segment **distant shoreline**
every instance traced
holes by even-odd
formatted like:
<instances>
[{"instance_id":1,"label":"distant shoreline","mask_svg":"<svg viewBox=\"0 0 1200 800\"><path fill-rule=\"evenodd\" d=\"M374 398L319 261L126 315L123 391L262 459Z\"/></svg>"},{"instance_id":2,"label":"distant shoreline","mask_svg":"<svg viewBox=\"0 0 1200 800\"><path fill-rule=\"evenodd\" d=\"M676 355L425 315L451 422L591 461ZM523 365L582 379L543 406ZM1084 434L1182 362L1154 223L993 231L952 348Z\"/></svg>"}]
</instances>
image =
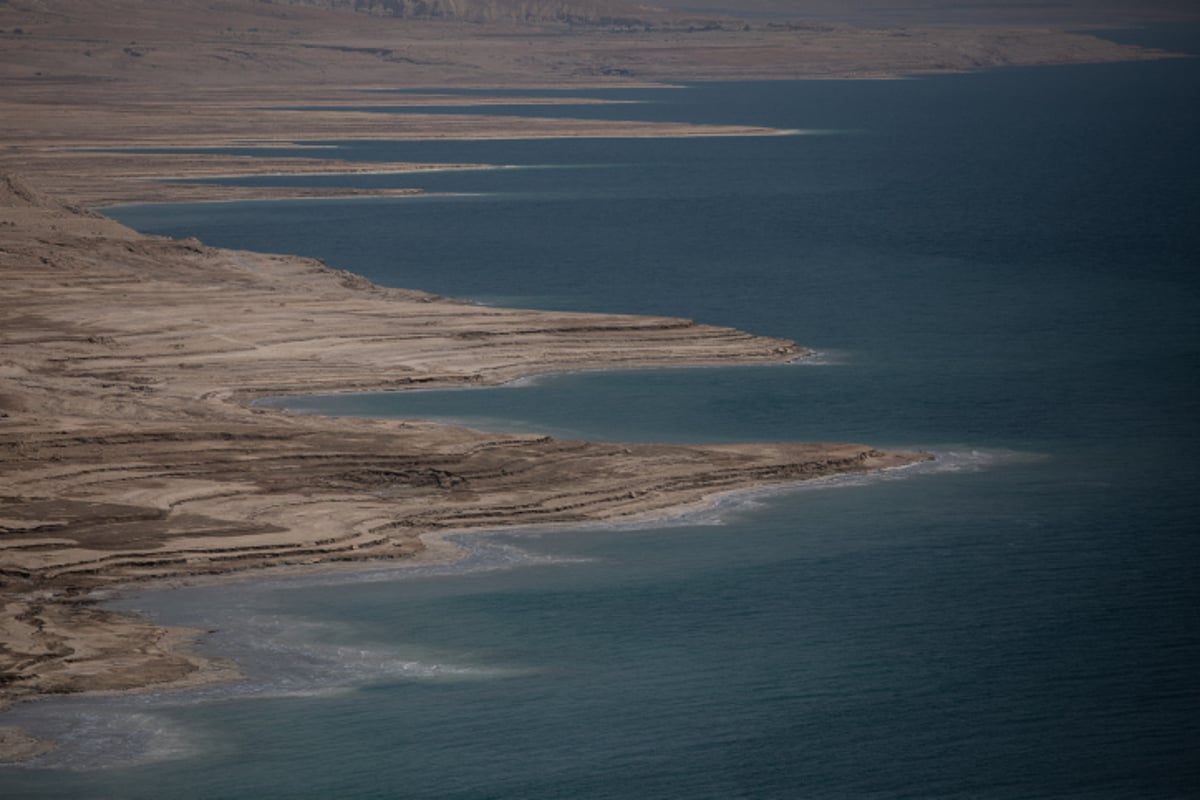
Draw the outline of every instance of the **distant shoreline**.
<instances>
[{"instance_id":1,"label":"distant shoreline","mask_svg":"<svg viewBox=\"0 0 1200 800\"><path fill-rule=\"evenodd\" d=\"M0 696L11 702L46 694L112 692L190 685L229 678L231 666L197 657L187 645L194 632L173 631L107 611L89 600L95 590L272 567L408 559L425 552L440 532L536 525L549 527L658 516L733 491L832 475L857 473L927 460L924 453L883 451L862 445L761 444L692 446L571 442L543 436L492 434L430 423L302 416L244 406L248 397L305 391L480 385L566 369L785 362L808 352L793 343L670 318L501 309L378 286L308 259L212 249L197 242L142 236L104 217L60 203L17 177L0 185L0 241L7 255L4 305L25 311L5 328L2 411L6 416L1 566L7 578L0 628L8 645L0 667L9 678Z\"/></svg>"}]
</instances>

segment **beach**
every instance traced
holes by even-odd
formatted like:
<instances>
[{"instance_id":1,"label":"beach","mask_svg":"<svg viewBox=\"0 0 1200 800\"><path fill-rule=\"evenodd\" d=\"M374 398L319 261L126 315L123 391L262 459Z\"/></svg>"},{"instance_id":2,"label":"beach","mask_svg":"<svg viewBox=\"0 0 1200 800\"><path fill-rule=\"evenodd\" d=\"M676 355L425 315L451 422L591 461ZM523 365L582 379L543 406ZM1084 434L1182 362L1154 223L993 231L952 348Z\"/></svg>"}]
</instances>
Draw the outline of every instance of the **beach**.
<instances>
[{"instance_id":1,"label":"beach","mask_svg":"<svg viewBox=\"0 0 1200 800\"><path fill-rule=\"evenodd\" d=\"M187 178L257 174L266 169L301 175L365 170L322 150L339 141L505 139L591 137L753 136L787 133L758 126L618 121L529 115L484 116L474 110L511 101L513 90L528 90L521 103L572 104L569 88L672 86L684 81L766 79L887 79L1015 66L1143 61L1176 56L1166 51L1116 43L1063 24L1015 23L996 7L968 25L931 25L929 17L892 18L884 25L869 16L821 23L656 18L634 26L576 25L530 17L524 23L382 18L297 5L235 2L214 15L201 4L114 0L107 4L53 3L43 9L0 8L0 78L6 89L0 101L0 171L29 175L42 190L89 207L134 202L381 194L341 187L285 192L185 182ZM254 156L283 148L316 148L311 157L296 156L263 164ZM378 163L370 170L391 173L456 165ZM400 119L380 111L397 106L418 107ZM1128 15L1116 13L1107 24L1124 24Z\"/></svg>"},{"instance_id":2,"label":"beach","mask_svg":"<svg viewBox=\"0 0 1200 800\"><path fill-rule=\"evenodd\" d=\"M198 243L143 236L90 212L60 204L17 178L6 178L0 220L5 252L5 307L21 310L5 334L4 550L6 699L209 680L204 661L188 654L185 637L97 608L88 593L140 581L178 579L279 566L419 557L422 534L443 531L643 518L706 501L732 490L902 465L930 458L922 453L881 451L865 445L768 444L706 446L590 444L541 436L496 435L430 423L314 418L247 406L252 398L276 394L486 385L563 370L788 362L808 353L793 343L675 319L496 309L405 290L386 289L308 259L212 249Z\"/></svg>"},{"instance_id":3,"label":"beach","mask_svg":"<svg viewBox=\"0 0 1200 800\"><path fill-rule=\"evenodd\" d=\"M265 90L241 73L218 72L228 83L189 95L186 77L202 47L161 62L166 78L136 72L169 52L165 45L84 81L75 44L60 75L43 75L63 39L29 57L37 37L7 33L17 57L6 65L0 218L2 431L0 574L4 576L0 696L6 704L42 696L188 686L235 677L234 665L193 652L194 631L166 628L100 607L97 601L122 587L351 562L414 562L433 557L423 539L457 531L646 519L706 503L727 492L901 466L930 459L927 453L857 444L613 444L477 431L426 422L313 417L250 406L255 398L275 395L484 386L563 371L788 363L811 353L797 342L677 318L494 308L408 289L385 288L315 259L212 248L203 242L142 235L87 209L124 202L416 194L419 190L234 188L182 180L269 172L299 175L488 168L491 164L352 163L326 158L257 159L250 154L171 154L171 148L270 148L344 140L786 136L781 128L445 114L406 114L403 122L363 110L294 112L289 106L344 103L385 105L396 101L362 91L395 85L394 73L365 53L292 40L290 52L319 56ZM856 52L853 65L829 54L798 64L793 54L813 31L763 33L748 41L717 30L706 44L615 51L611 42L553 42L532 67L505 49L487 51L488 82L535 84L546 63L569 56L592 70L568 74L589 86L635 59L645 81L693 77L873 77L1008 64L1143 60L1162 54L1074 34L1025 32L996 52L997 32L945 34L951 44L892 51L897 37L839 28L828 53ZM452 70L422 68L403 74L412 87L442 76L461 86L479 82L464 59ZM5 759L33 756L45 746L15 732L3 732ZM428 42L458 41L459 28L444 27ZM324 84L300 86L318 68L330 71Z\"/></svg>"}]
</instances>

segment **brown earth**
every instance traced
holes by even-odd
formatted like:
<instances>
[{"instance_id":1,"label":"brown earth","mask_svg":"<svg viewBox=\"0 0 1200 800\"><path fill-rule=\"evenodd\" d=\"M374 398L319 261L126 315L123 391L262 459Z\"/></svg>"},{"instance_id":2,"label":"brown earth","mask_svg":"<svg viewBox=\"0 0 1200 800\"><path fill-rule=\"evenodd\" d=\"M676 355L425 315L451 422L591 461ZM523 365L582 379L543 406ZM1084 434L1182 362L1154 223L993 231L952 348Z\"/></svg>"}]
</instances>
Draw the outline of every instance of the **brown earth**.
<instances>
[{"instance_id":1,"label":"brown earth","mask_svg":"<svg viewBox=\"0 0 1200 800\"><path fill-rule=\"evenodd\" d=\"M589 86L705 78L876 77L1008 65L1144 59L1163 55L1041 26L863 28L848 23L699 25L668 15L632 24L494 23L373 18L344 11L233 0L216 5L190 0L11 0L0 3L0 174L0 293L0 703L52 693L125 690L227 678L234 668L189 653L192 632L165 629L99 608L94 594L135 581L191 579L268 567L442 557L439 535L452 530L642 518L710 500L721 492L911 463L927 456L848 444L688 446L598 444L479 432L418 421L390 422L298 416L247 406L254 396L294 392L481 385L562 369L785 362L807 352L795 344L682 320L485 308L415 291L385 289L308 259L211 249L201 243L142 236L86 209L111 202L277 196L282 190L238 189L186 182L188 178L238 174L354 172L364 167L335 159L197 154L170 149L253 144L264 156L280 145L357 139L737 135L783 133L748 127L472 115L470 104L499 101L488 97L387 95L378 88ZM356 108L407 103L458 105L463 113L387 115ZM0 728L0 758L29 756L44 745ZM370 166L388 172L467 166L392 163ZM288 195L352 191L287 189Z\"/></svg>"},{"instance_id":2,"label":"brown earth","mask_svg":"<svg viewBox=\"0 0 1200 800\"><path fill-rule=\"evenodd\" d=\"M525 435L498 435L427 423L318 418L246 407L253 396L298 392L492 384L524 375L580 368L785 362L807 352L793 343L675 319L486 308L412 291L384 289L309 259L210 249L197 242L143 236L84 210L59 203L11 176L0 181L0 453L0 642L0 698L11 700L47 693L110 690L223 676L178 646L182 636L96 608L87 593L136 581L187 578L274 566L407 558L423 553L422 534L510 525L560 525L659 514L733 490L911 463L927 457L858 445L784 444L704 447L596 444Z\"/></svg>"},{"instance_id":3,"label":"brown earth","mask_svg":"<svg viewBox=\"0 0 1200 800\"><path fill-rule=\"evenodd\" d=\"M1053 27L1005 24L1010 17L993 12L987 26L961 27L926 24L884 27L844 21L686 24L668 12L649 14L643 25L571 24L535 16L523 23L381 18L339 9L233 0L216 5L196 0L13 0L0 5L0 170L27 175L45 190L91 207L122 202L371 193L353 189L253 190L184 182L183 178L282 172L294 174L361 171L364 167L327 157L263 159L219 153L169 152L173 148L251 146L264 148L363 139L736 135L780 133L763 128L477 115L471 106L504 100L483 96L394 94L377 90L416 87L516 87L628 85L696 79L881 77L1018 65L1136 60L1167 55ZM371 113L372 107L414 105L455 106L462 114ZM377 171L398 173L440 165L374 164ZM819 13L823 5L810 1L800 7ZM567 102L570 98L542 98L522 102Z\"/></svg>"}]
</instances>

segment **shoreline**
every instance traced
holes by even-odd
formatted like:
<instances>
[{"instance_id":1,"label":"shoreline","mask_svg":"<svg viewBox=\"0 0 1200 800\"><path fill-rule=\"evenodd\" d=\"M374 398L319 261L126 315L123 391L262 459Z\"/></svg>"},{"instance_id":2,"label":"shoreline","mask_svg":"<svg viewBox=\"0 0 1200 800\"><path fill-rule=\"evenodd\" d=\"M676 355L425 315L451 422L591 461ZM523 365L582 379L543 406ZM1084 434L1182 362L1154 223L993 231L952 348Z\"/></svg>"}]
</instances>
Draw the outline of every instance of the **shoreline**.
<instances>
[{"instance_id":1,"label":"shoreline","mask_svg":"<svg viewBox=\"0 0 1200 800\"><path fill-rule=\"evenodd\" d=\"M246 406L250 397L272 394L491 385L587 362L601 369L782 363L808 351L794 343L672 318L502 309L380 286L312 259L229 250L138 234L86 208L120 203L233 198L236 187L157 183L162 177L230 174L270 159L212 154L105 152L106 148L237 146L308 149L330 141L795 134L766 128L497 116L463 113L290 112L284 106L364 98L360 105L395 105L395 96L367 98L363 87L480 86L579 88L657 86L680 80L900 78L1011 66L1139 61L1173 56L1059 30L1022 27L712 31L641 36L540 26L477 27L296 10L292 30L252 26L271 10L234 0L236 27L187 3L164 4L132 48L129 30L80 3L58 16L0 5L3 38L0 175L19 169L33 181L0 176L0 303L12 312L0 328L0 555L0 706L53 695L157 691L219 672L220 664L192 652L197 632L167 629L99 606L97 594L167 580L252 579L271 570L360 569L428 558L453 532L591 524L671 513L727 494L924 462L929 454L850 444L634 445L557 440L547 436L486 433L427 422L305 417ZM353 162L275 158L268 168L288 174L328 174ZM0 727L0 761L42 745ZM250 64L229 58L230 44L253 51ZM379 41L415 56L392 62ZM375 171L409 170L413 165L379 164ZM75 36L80 28L90 31L86 51Z\"/></svg>"},{"instance_id":2,"label":"shoreline","mask_svg":"<svg viewBox=\"0 0 1200 800\"><path fill-rule=\"evenodd\" d=\"M143 236L97 214L54 200L19 178L0 183L0 242L3 246L3 303L24 313L2 330L0 413L4 413L0 565L6 577L0 626L10 647L0 664L6 678L0 697L6 703L52 694L148 691L209 680L213 670L168 630L97 607L96 592L218 573L248 580L274 567L305 569L332 562L362 567L434 556L448 531L573 525L648 518L709 502L727 492L927 460L928 454L880 451L864 445L758 444L694 446L563 441L540 435L494 434L426 422L310 417L246 406L251 397L307 391L479 386L591 364L598 369L785 362L810 352L792 343L671 318L503 309L383 287L308 259L208 248L198 242Z\"/></svg>"},{"instance_id":3,"label":"shoreline","mask_svg":"<svg viewBox=\"0 0 1200 800\"><path fill-rule=\"evenodd\" d=\"M176 680L123 690L90 689L70 694L69 698L108 698L132 695L167 696L210 687L230 686L248 682L250 696L257 695L257 679L247 677L238 661L226 655L201 653L204 636L218 629L195 627L148 608L112 608L113 604L125 603L130 596L207 589L224 586L250 588L266 591L312 585L401 580L407 577L454 574L521 568L525 563L492 563L486 560L484 541L495 536L544 536L565 531L639 531L693 524L722 524L706 521L711 513L753 504L758 499L811 490L832 490L855 476L833 475L796 483L758 486L727 490L678 507L661 509L636 518L554 525L435 531L420 536L424 549L411 558L395 562L322 563L271 567L255 572L235 572L114 585L87 599L100 609L160 629L171 651L187 656L196 667L195 671ZM19 727L0 725L0 767L26 762L57 750L56 741L28 734ZM905 479L888 475L927 468L938 469L939 457L935 454L930 460L885 467L860 476L870 480ZM315 685L299 691L340 691L351 685ZM21 699L20 705L49 697ZM481 563L470 562L483 554ZM528 564L545 563L534 558Z\"/></svg>"},{"instance_id":4,"label":"shoreline","mask_svg":"<svg viewBox=\"0 0 1200 800\"><path fill-rule=\"evenodd\" d=\"M79 4L56 15L0 6L0 38L11 51L0 62L0 82L10 89L0 101L1 172L21 171L50 193L90 207L127 203L253 196L249 189L155 182L158 178L244 174L253 157L175 153L135 154L128 150L238 147L309 149L336 141L497 140L560 138L803 135L759 126L492 115L487 107L518 104L552 109L573 104L620 107L630 103L618 99L570 96L598 89L677 89L682 83L751 80L897 80L1019 66L1116 63L1174 58L1183 54L1118 43L1080 32L1087 20L1068 26L1006 23L1003 13L990 25L961 26L848 24L682 32L664 28L660 35L544 23L480 25L462 22L381 18L335 10L292 10L288 30L280 29L269 5L232 0L223 16L185 1L168 5L142 0L156 7L153 25L138 28L136 48L120 22ZM353 162L298 157L274 160L273 171L297 174L357 171ZM379 164L377 171L405 172L415 165ZM378 111L398 105L416 108L397 115ZM89 33L85 48L76 37L82 29ZM283 192L262 190L258 197L283 196ZM563 95L536 96L548 87ZM407 53L402 61L388 60L399 50Z\"/></svg>"},{"instance_id":5,"label":"shoreline","mask_svg":"<svg viewBox=\"0 0 1200 800\"><path fill-rule=\"evenodd\" d=\"M223 655L220 646L205 646L204 636L217 631L230 633L221 611L201 624L178 617L178 600L163 611L153 595L228 587L233 591L269 592L336 585L398 581L518 569L554 563L570 563L572 559L526 552L519 541L515 543L517 560L509 561L511 544L489 545L491 537L543 538L562 532L637 532L692 525L723 525L724 515L743 513L773 498L811 491L828 491L882 481L901 481L962 468L978 469L1012 454L1007 451L985 452L983 461L977 463L978 450L968 454L931 448L933 460L889 467L857 475L836 475L795 483L729 490L684 507L662 510L644 518L560 526L441 531L421 536L428 549L403 562L330 563L274 568L252 573L238 572L118 586L105 590L96 602L104 609L118 603L114 612L169 629L182 649L212 666L178 683L150 685L135 691L90 691L71 696L81 699L122 697L135 693L170 705L195 702L187 692L227 687L228 697L262 697L305 696L348 691L385 675L368 670L327 680L321 675L298 676L302 685L276 689L262 672L263 665L254 659L243 672L241 659ZM62 760L43 765L32 761L44 753L61 760L53 739L40 739L12 726L0 728L0 737L10 737L14 746L10 753L28 752L24 759L0 761L0 767L30 761L29 769L58 768ZM122 763L153 763L160 757L150 753L125 755ZM244 650L245 629L233 633L237 651ZM0 738L0 753L5 752L5 740ZM61 719L64 714L58 709L51 713Z\"/></svg>"}]
</instances>

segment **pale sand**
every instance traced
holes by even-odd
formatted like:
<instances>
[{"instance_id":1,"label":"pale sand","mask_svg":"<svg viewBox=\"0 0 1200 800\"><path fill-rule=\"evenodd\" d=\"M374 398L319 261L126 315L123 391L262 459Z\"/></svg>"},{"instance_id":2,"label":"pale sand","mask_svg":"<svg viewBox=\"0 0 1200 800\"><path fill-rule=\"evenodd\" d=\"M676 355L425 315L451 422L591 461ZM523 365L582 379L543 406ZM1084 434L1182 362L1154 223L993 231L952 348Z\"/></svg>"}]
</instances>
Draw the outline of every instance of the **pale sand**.
<instances>
[{"instance_id":1,"label":"pale sand","mask_svg":"<svg viewBox=\"0 0 1200 800\"><path fill-rule=\"evenodd\" d=\"M319 391L479 385L567 369L786 362L807 352L793 343L675 319L488 308L411 291L386 289L308 259L222 250L138 234L107 219L54 201L17 178L0 180L0 304L6 311L0 334L0 453L0 571L4 574L0 697L11 701L41 694L185 685L232 674L177 647L182 637L82 602L89 591L136 582L245 571L270 566L407 558L424 551L423 534L509 526L556 525L638 518L705 501L732 490L912 463L928 456L848 444L767 444L704 446L590 444L530 435L489 434L430 423L321 418L246 407L253 396Z\"/></svg>"},{"instance_id":2,"label":"pale sand","mask_svg":"<svg viewBox=\"0 0 1200 800\"><path fill-rule=\"evenodd\" d=\"M1131 60L1163 55L1074 33L1036 28L770 29L620 35L559 27L491 26L381 20L293 8L282 26L275 7L229 0L218 18L190 0L159 3L151 16L102 4L50 0L36 6L0 5L0 172L22 172L34 180L0 182L0 606L0 704L52 693L125 691L228 679L236 670L188 651L193 632L166 629L96 607L88 593L138 582L239 574L258 568L306 569L331 563L450 557L447 531L637 519L704 502L729 491L912 463L928 456L847 444L765 444L697 447L599 444L481 433L427 423L318 418L247 408L246 400L265 394L487 384L562 369L786 362L806 351L788 342L672 319L482 308L413 291L389 290L307 259L228 251L141 235L69 204L349 194L347 189L231 189L162 179L238 174L355 172L362 164L290 157L266 161L218 154L98 152L89 148L280 146L363 139L762 135L790 133L755 127L495 117L462 113L389 115L348 110L290 112L285 106L463 102L378 94L364 89L403 86L596 86L682 79L877 77L1006 65ZM0 728L0 758L28 757L45 745ZM485 166L380 164L374 172ZM382 45L406 53L404 63L373 55ZM517 101L472 96L471 104ZM151 5L143 0L121 0L115 7Z\"/></svg>"},{"instance_id":3,"label":"pale sand","mask_svg":"<svg viewBox=\"0 0 1200 800\"><path fill-rule=\"evenodd\" d=\"M108 0L90 3L45 0L35 5L0 4L0 171L30 175L42 189L91 207L131 202L364 194L360 189L231 189L155 179L278 171L295 174L353 171L356 165L313 159L281 159L266 166L251 158L215 154L90 152L80 148L184 148L387 139L602 137L772 135L789 132L760 127L492 116L471 113L472 107L509 103L547 105L580 100L560 97L387 93L379 89L434 87L580 88L657 85L684 80L872 78L961 71L1001 66L1141 60L1169 55L1061 29L1005 23L1000 11L993 25L970 28L910 24L892 29L843 24L726 26L720 30L664 29L651 33L545 23L487 25L383 18L298 7L285 8L244 0L227 0L218 14L200 0ZM462 113L373 113L352 108L401 105L454 107ZM402 172L418 165L385 163L375 169Z\"/></svg>"}]
</instances>

